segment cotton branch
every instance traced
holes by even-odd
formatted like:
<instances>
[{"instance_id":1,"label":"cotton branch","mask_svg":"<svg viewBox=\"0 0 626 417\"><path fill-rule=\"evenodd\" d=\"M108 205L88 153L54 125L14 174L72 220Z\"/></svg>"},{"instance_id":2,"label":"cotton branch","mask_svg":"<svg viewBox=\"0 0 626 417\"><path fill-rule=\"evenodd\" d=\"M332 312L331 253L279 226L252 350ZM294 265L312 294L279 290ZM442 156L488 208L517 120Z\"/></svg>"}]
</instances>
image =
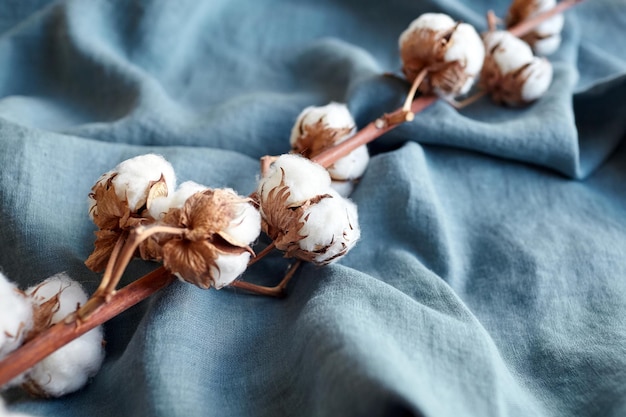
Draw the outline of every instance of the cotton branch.
<instances>
[{"instance_id":1,"label":"cotton branch","mask_svg":"<svg viewBox=\"0 0 626 417\"><path fill-rule=\"evenodd\" d=\"M77 312L71 314L64 320L46 330L0 361L0 387L6 384L58 349L92 329L107 321L150 296L174 281L174 276L162 266L118 291L102 292L114 288L129 260L127 252L120 249L122 262L109 265L107 274L111 276L103 285L97 295L101 296L98 301L84 307L80 316ZM406 106L384 115L367 125L350 138L318 154L313 160L324 167L328 167L360 146L369 143L403 123L412 120L413 115L421 112L437 100L437 96L422 96L411 102L409 112ZM584 0L564 0L551 9L508 30L517 36L521 36L528 32L545 20L583 1ZM282 290L293 274L289 274L287 278L266 295L271 295ZM254 284L235 282L234 287L247 290L253 290Z\"/></svg>"}]
</instances>

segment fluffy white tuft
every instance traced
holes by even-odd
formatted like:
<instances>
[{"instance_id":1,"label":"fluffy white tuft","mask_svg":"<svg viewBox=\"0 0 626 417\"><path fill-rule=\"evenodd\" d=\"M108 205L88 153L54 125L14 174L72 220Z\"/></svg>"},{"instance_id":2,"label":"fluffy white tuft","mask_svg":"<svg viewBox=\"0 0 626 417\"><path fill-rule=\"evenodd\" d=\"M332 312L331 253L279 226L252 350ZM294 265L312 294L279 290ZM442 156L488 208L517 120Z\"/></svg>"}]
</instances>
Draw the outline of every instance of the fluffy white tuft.
<instances>
[{"instance_id":1,"label":"fluffy white tuft","mask_svg":"<svg viewBox=\"0 0 626 417\"><path fill-rule=\"evenodd\" d=\"M102 346L103 336L102 328L99 326L76 339L58 350L34 366L28 373L28 378L48 395L58 397L78 390L98 371L104 358L104 350ZM35 303L41 304L58 294L59 308L52 316L52 324L59 322L68 314L74 311L87 300L87 295L81 285L62 272L47 279L39 285L26 290Z\"/></svg>"},{"instance_id":2,"label":"fluffy white tuft","mask_svg":"<svg viewBox=\"0 0 626 417\"><path fill-rule=\"evenodd\" d=\"M18 289L15 284L9 281L6 276L0 273L0 359L20 346L26 333L33 327L33 310L31 302Z\"/></svg>"},{"instance_id":3,"label":"fluffy white tuft","mask_svg":"<svg viewBox=\"0 0 626 417\"><path fill-rule=\"evenodd\" d=\"M338 160L328 168L331 178L337 180L353 180L361 177L367 168L369 161L369 153L366 145L362 145L344 157Z\"/></svg>"},{"instance_id":4,"label":"fluffy white tuft","mask_svg":"<svg viewBox=\"0 0 626 417\"><path fill-rule=\"evenodd\" d=\"M464 67L465 73L469 75L472 80L479 75L484 61L485 51L482 39L473 26L466 23L460 23L450 38L450 45L445 54L445 62L459 61ZM471 83L467 82L459 94L463 94L467 92L471 86Z\"/></svg>"},{"instance_id":5,"label":"fluffy white tuft","mask_svg":"<svg viewBox=\"0 0 626 417\"><path fill-rule=\"evenodd\" d=\"M523 70L523 76L527 78L522 88L522 99L529 102L540 98L548 89L552 81L553 75L553 71L551 63L546 58L534 57L530 65Z\"/></svg>"},{"instance_id":6,"label":"fluffy white tuft","mask_svg":"<svg viewBox=\"0 0 626 417\"><path fill-rule=\"evenodd\" d=\"M533 46L533 49L536 54L540 56L546 56L550 55L556 51L559 47L561 43L561 35L555 34L543 39L536 41Z\"/></svg>"},{"instance_id":7,"label":"fluffy white tuft","mask_svg":"<svg viewBox=\"0 0 626 417\"><path fill-rule=\"evenodd\" d=\"M206 191L209 188L193 181L186 181L181 184L175 192L171 193L166 197L162 197L154 199L149 210L150 215L157 220L161 220L165 213L171 209L176 208L181 208L189 197L198 192Z\"/></svg>"},{"instance_id":8,"label":"fluffy white tuft","mask_svg":"<svg viewBox=\"0 0 626 417\"><path fill-rule=\"evenodd\" d=\"M353 181L332 181L331 184L331 188L341 196L345 198L347 198L353 191L355 187L355 185Z\"/></svg>"},{"instance_id":9,"label":"fluffy white tuft","mask_svg":"<svg viewBox=\"0 0 626 417\"><path fill-rule=\"evenodd\" d=\"M507 31L494 31L486 34L484 38L485 47L491 54L503 75L517 70L533 60L533 54L531 49L527 43L513 35Z\"/></svg>"},{"instance_id":10,"label":"fluffy white tuft","mask_svg":"<svg viewBox=\"0 0 626 417\"><path fill-rule=\"evenodd\" d=\"M250 253L244 252L238 255L220 254L215 262L218 268L211 267L211 269L213 280L213 285L216 289L220 289L230 284L238 277L244 273L247 267L250 257Z\"/></svg>"},{"instance_id":11,"label":"fluffy white tuft","mask_svg":"<svg viewBox=\"0 0 626 417\"><path fill-rule=\"evenodd\" d=\"M331 198L324 198L318 203L310 206L305 212L300 220L304 222L304 226L300 229L299 234L305 237L298 242L301 249L311 252L324 248L326 249L315 258L315 263L324 264L332 262L338 259L341 252L347 253L354 245L360 237L360 231L356 204L331 190Z\"/></svg>"},{"instance_id":12,"label":"fluffy white tuft","mask_svg":"<svg viewBox=\"0 0 626 417\"><path fill-rule=\"evenodd\" d=\"M237 203L236 210L237 214L232 220L229 226L223 231L243 245L249 245L257 239L261 231L261 216L259 211L254 205L247 201ZM238 194L230 189L226 189L236 195Z\"/></svg>"},{"instance_id":13,"label":"fluffy white tuft","mask_svg":"<svg viewBox=\"0 0 626 417\"><path fill-rule=\"evenodd\" d=\"M414 33L412 32L428 29L438 32L447 30L453 28L456 23L450 16L440 13L424 13L410 23L407 29L403 31L399 38L399 46L401 47L404 42Z\"/></svg>"},{"instance_id":14,"label":"fluffy white tuft","mask_svg":"<svg viewBox=\"0 0 626 417\"><path fill-rule=\"evenodd\" d=\"M287 200L288 205L301 203L318 195L325 194L330 186L331 180L329 175L325 168L301 156L293 154L282 154L270 167L269 172L260 179L257 190L261 199L265 200L270 191L280 185L282 180L289 189L291 193Z\"/></svg>"}]
</instances>

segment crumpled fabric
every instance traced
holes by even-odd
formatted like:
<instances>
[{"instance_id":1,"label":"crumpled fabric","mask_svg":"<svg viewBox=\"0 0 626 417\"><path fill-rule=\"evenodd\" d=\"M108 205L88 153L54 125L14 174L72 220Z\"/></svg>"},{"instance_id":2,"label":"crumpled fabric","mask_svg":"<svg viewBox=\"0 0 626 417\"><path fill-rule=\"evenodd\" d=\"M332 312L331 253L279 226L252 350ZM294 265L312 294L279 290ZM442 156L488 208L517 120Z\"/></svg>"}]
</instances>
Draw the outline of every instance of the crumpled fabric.
<instances>
[{"instance_id":1,"label":"crumpled fabric","mask_svg":"<svg viewBox=\"0 0 626 417\"><path fill-rule=\"evenodd\" d=\"M566 12L562 46L551 58L555 78L547 94L532 106L513 109L496 106L487 97L459 111L441 100L368 146L373 159L351 198L358 205L362 239L344 259L328 267L303 266L289 285L286 299L271 299L231 289L204 290L178 281L105 324L106 358L103 368L83 390L56 400L33 399L17 389L3 392L9 410L39 416L456 416L626 416L626 50L623 46L626 10L621 0L590 0ZM346 101L360 127L402 105L408 86L385 72L400 74L397 38L413 19L425 12L444 12L485 32L487 6L504 17L508 1L448 0L416 1L335 0L127 1L86 0L49 2L29 0L0 3L0 265L3 272L23 289L63 270L92 292L101 278L82 264L93 249L95 227L88 217L86 198L97 178L126 158L154 151L171 161L180 181L191 180L213 187L230 187L245 195L255 190L261 156L288 152L290 128L304 106ZM278 282L290 263L276 252L245 272L244 280L270 285ZM157 267L154 263L133 260L122 280L124 286Z\"/></svg>"}]
</instances>

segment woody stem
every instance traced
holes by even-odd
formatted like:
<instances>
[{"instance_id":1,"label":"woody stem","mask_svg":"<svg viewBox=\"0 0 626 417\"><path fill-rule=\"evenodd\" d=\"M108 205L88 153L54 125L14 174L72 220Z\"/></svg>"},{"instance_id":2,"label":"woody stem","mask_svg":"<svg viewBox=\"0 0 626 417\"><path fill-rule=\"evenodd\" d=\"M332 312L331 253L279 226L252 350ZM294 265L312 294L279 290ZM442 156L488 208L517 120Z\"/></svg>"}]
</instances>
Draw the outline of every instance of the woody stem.
<instances>
[{"instance_id":1,"label":"woody stem","mask_svg":"<svg viewBox=\"0 0 626 417\"><path fill-rule=\"evenodd\" d=\"M404 104L402 109L407 115L405 120L409 121L413 120L414 114L411 110L411 105L417 92L417 90L422 82L426 76L428 72L428 68L423 68L417 75L413 81L411 88L407 96Z\"/></svg>"},{"instance_id":2,"label":"woody stem","mask_svg":"<svg viewBox=\"0 0 626 417\"><path fill-rule=\"evenodd\" d=\"M298 268L302 265L302 260L296 260L291 266L279 284L273 287L265 286L239 280L230 284L231 287L237 288L261 295L276 297L283 297L285 289L288 283L293 277Z\"/></svg>"},{"instance_id":3,"label":"woody stem","mask_svg":"<svg viewBox=\"0 0 626 417\"><path fill-rule=\"evenodd\" d=\"M115 289L121 278L125 269L134 255L139 244L151 236L157 233L164 233L178 235L184 233L186 229L182 228L158 225L140 226L133 229L125 240L123 247L120 243L121 239L117 242L112 255L108 262L103 280L98 288L87 302L76 313L79 319L84 321L104 304L109 302L115 293Z\"/></svg>"},{"instance_id":4,"label":"woody stem","mask_svg":"<svg viewBox=\"0 0 626 417\"><path fill-rule=\"evenodd\" d=\"M262 251L257 254L248 262L248 266L250 266L257 262L269 254L273 250L274 250L276 246L274 241L272 241L269 245L265 247Z\"/></svg>"}]
</instances>

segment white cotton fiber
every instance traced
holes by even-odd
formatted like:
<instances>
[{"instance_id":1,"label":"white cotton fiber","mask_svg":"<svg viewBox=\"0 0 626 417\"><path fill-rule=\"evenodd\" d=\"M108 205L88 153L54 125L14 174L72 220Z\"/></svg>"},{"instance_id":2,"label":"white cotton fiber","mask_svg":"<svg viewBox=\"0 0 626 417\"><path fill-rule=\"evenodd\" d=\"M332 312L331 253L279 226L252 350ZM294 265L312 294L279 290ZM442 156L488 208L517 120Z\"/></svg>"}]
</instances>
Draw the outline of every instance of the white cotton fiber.
<instances>
[{"instance_id":1,"label":"white cotton fiber","mask_svg":"<svg viewBox=\"0 0 626 417\"><path fill-rule=\"evenodd\" d=\"M513 72L526 65L533 60L533 52L528 44L507 31L494 31L486 34L484 38L485 47L489 52L503 75Z\"/></svg>"},{"instance_id":2,"label":"white cotton fiber","mask_svg":"<svg viewBox=\"0 0 626 417\"><path fill-rule=\"evenodd\" d=\"M248 265L250 254L249 252L244 252L238 255L220 254L215 261L217 268L211 266L211 272L213 280L213 285L216 289L220 289L230 284L238 277L244 273Z\"/></svg>"},{"instance_id":3,"label":"white cotton fiber","mask_svg":"<svg viewBox=\"0 0 626 417\"><path fill-rule=\"evenodd\" d=\"M322 199L319 203L310 206L305 212L300 220L305 223L298 233L305 237L298 242L301 249L305 251L314 252L324 249L315 257L314 262L318 264L326 264L334 261L351 249L360 237L360 230L356 205L351 201L342 197L338 194L330 191L331 197Z\"/></svg>"},{"instance_id":4,"label":"white cotton fiber","mask_svg":"<svg viewBox=\"0 0 626 417\"><path fill-rule=\"evenodd\" d=\"M182 208L186 200L195 193L204 191L209 188L193 181L185 181L177 188L175 192L169 194L165 197L160 197L153 200L149 210L150 216L159 221L168 210L176 208Z\"/></svg>"},{"instance_id":5,"label":"white cotton fiber","mask_svg":"<svg viewBox=\"0 0 626 417\"><path fill-rule=\"evenodd\" d=\"M400 47L412 36L414 32L424 30L431 30L437 32L449 30L455 26L456 22L448 15L440 13L424 13L410 23L407 29L400 34L399 41L399 45Z\"/></svg>"},{"instance_id":6,"label":"white cotton fiber","mask_svg":"<svg viewBox=\"0 0 626 417\"><path fill-rule=\"evenodd\" d=\"M530 65L523 70L523 76L526 80L522 88L522 99L529 102L540 98L548 89L551 84L553 76L553 71L551 63L546 58L534 57Z\"/></svg>"},{"instance_id":7,"label":"white cotton fiber","mask_svg":"<svg viewBox=\"0 0 626 417\"><path fill-rule=\"evenodd\" d=\"M465 73L470 77L459 93L460 94L466 94L475 78L479 75L483 64L485 52L483 43L481 38L472 25L462 23L457 26L450 39L448 48L445 54L445 62L459 61L463 65Z\"/></svg>"},{"instance_id":8,"label":"white cotton fiber","mask_svg":"<svg viewBox=\"0 0 626 417\"><path fill-rule=\"evenodd\" d=\"M270 167L268 172L260 179L257 190L262 200L265 200L270 191L280 185L282 180L289 189L291 193L287 200L287 205L298 204L317 196L326 193L330 186L331 180L329 175L325 168L301 156L292 154L284 154L279 157Z\"/></svg>"},{"instance_id":9,"label":"white cotton fiber","mask_svg":"<svg viewBox=\"0 0 626 417\"><path fill-rule=\"evenodd\" d=\"M533 49L536 54L540 56L546 56L550 55L556 51L560 47L561 41L561 37L559 34L555 34L543 39L536 41L533 46Z\"/></svg>"},{"instance_id":10,"label":"white cotton fiber","mask_svg":"<svg viewBox=\"0 0 626 417\"><path fill-rule=\"evenodd\" d=\"M352 181L332 181L331 184L331 188L336 192L343 197L347 197L350 196L353 191L355 187L355 183Z\"/></svg>"},{"instance_id":11,"label":"white cotton fiber","mask_svg":"<svg viewBox=\"0 0 626 417\"><path fill-rule=\"evenodd\" d=\"M235 211L236 215L231 221L228 227L223 231L231 237L244 246L249 245L257 239L261 230L261 216L258 209L247 201L243 201L240 203L235 203L236 206ZM229 190L235 195L237 195L233 190Z\"/></svg>"},{"instance_id":12,"label":"white cotton fiber","mask_svg":"<svg viewBox=\"0 0 626 417\"><path fill-rule=\"evenodd\" d=\"M12 283L0 272L0 359L20 346L26 333L33 327L33 313L32 304L28 298Z\"/></svg>"},{"instance_id":13,"label":"white cotton fiber","mask_svg":"<svg viewBox=\"0 0 626 417\"><path fill-rule=\"evenodd\" d=\"M366 146L362 145L344 157L338 160L327 169L332 179L337 180L351 180L360 178L364 174L369 162L369 153Z\"/></svg>"},{"instance_id":14,"label":"white cotton fiber","mask_svg":"<svg viewBox=\"0 0 626 417\"><path fill-rule=\"evenodd\" d=\"M99 369L104 358L103 339L103 329L99 326L76 339L58 350L34 366L27 375L29 382L35 386L40 394L57 397L80 389ZM62 272L47 279L40 285L30 288L27 292L37 304L41 304L58 295L59 308L52 316L51 325L59 322L86 302L87 295L80 284Z\"/></svg>"}]
</instances>

